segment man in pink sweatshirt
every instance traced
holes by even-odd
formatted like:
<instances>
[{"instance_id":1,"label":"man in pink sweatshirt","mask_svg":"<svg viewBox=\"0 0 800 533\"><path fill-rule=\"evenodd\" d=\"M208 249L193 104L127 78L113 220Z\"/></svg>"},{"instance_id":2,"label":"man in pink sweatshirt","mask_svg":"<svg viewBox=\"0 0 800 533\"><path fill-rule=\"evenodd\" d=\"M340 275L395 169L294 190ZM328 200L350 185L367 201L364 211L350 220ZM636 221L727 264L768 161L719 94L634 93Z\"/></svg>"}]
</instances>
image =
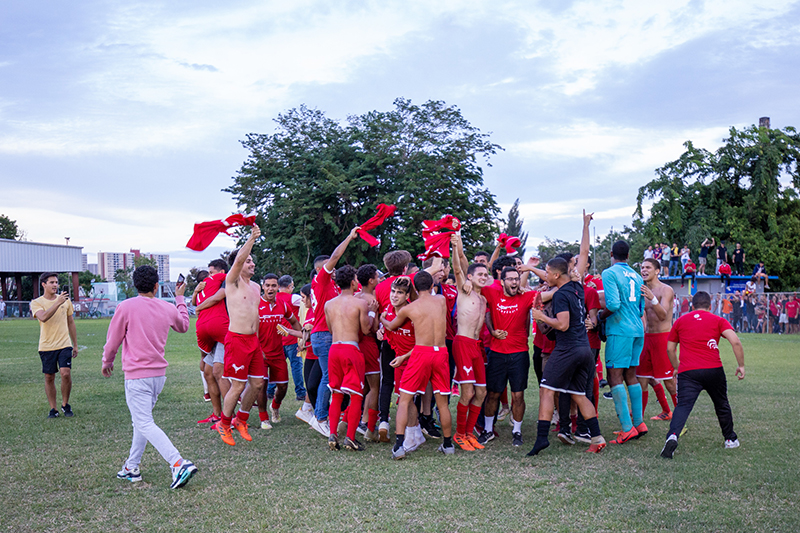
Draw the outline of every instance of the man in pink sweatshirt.
<instances>
[{"instance_id":1,"label":"man in pink sweatshirt","mask_svg":"<svg viewBox=\"0 0 800 533\"><path fill-rule=\"evenodd\" d=\"M146 445L149 441L170 465L173 479L170 488L184 487L198 469L192 462L184 459L163 431L153 422L152 411L165 384L165 371L168 364L165 358L165 346L170 328L184 334L189 328L188 310L184 301L185 283L176 287L176 307L155 297L158 287L158 273L152 266L145 265L136 269L133 274L133 281L138 293L138 297L123 301L117 307L108 329L102 360L102 373L106 378L111 376L117 351L122 346L122 363L126 401L130 411L133 424L133 437L129 457L116 477L134 482L142 480L139 466Z\"/></svg>"}]
</instances>

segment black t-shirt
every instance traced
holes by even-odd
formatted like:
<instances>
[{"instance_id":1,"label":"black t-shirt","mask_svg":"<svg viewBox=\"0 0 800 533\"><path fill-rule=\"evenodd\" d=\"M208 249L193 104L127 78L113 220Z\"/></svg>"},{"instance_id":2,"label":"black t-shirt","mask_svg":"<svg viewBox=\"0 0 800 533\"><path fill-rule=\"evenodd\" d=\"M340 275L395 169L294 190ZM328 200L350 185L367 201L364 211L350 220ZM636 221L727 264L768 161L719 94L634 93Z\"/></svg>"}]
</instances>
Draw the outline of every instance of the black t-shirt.
<instances>
[{"instance_id":1,"label":"black t-shirt","mask_svg":"<svg viewBox=\"0 0 800 533\"><path fill-rule=\"evenodd\" d=\"M745 249L735 249L732 254L734 263L739 263L743 262L744 250Z\"/></svg>"},{"instance_id":2,"label":"black t-shirt","mask_svg":"<svg viewBox=\"0 0 800 533\"><path fill-rule=\"evenodd\" d=\"M727 260L727 248L722 246L718 246L720 247L717 247L717 259Z\"/></svg>"},{"instance_id":3,"label":"black t-shirt","mask_svg":"<svg viewBox=\"0 0 800 533\"><path fill-rule=\"evenodd\" d=\"M710 249L710 246L701 246L699 257L706 258Z\"/></svg>"},{"instance_id":4,"label":"black t-shirt","mask_svg":"<svg viewBox=\"0 0 800 533\"><path fill-rule=\"evenodd\" d=\"M553 294L552 307L554 317L561 312L568 311L570 315L568 329L564 332L556 330L556 345L559 350L567 350L578 347L589 347L585 326L585 319L586 315L583 286L573 280L562 286Z\"/></svg>"}]
</instances>

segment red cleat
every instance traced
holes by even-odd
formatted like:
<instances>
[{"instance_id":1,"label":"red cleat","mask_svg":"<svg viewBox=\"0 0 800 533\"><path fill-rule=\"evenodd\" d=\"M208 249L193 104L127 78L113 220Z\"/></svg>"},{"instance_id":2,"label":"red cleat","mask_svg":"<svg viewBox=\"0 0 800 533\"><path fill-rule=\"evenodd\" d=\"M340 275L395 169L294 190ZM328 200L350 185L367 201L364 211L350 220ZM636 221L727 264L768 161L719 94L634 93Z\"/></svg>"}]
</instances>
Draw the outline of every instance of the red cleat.
<instances>
[{"instance_id":1,"label":"red cleat","mask_svg":"<svg viewBox=\"0 0 800 533\"><path fill-rule=\"evenodd\" d=\"M622 431L618 432L614 432L618 437L610 442L616 444L623 444L626 442L639 436L639 433L635 427L632 427L631 430L626 432Z\"/></svg>"}]
</instances>

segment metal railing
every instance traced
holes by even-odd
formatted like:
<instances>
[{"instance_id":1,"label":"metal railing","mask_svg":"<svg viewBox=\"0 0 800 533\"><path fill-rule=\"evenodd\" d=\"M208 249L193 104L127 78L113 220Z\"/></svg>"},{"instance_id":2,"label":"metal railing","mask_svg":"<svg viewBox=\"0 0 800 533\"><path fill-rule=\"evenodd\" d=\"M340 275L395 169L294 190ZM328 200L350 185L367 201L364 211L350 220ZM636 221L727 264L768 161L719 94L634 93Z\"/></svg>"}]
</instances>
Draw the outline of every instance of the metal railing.
<instances>
[{"instance_id":1,"label":"metal railing","mask_svg":"<svg viewBox=\"0 0 800 533\"><path fill-rule=\"evenodd\" d=\"M713 294L711 312L728 320L737 332L748 333L779 334L800 334L800 293L790 292L759 294L744 294L737 291L733 294ZM691 296L679 296L676 300L673 310L673 319L691 311ZM723 304L723 299L727 299L731 302L730 313L722 312L728 307ZM798 301L797 310L792 310L790 306L785 305L792 300ZM792 312L796 313L794 317L789 316ZM742 307L743 298L745 302Z\"/></svg>"}]
</instances>

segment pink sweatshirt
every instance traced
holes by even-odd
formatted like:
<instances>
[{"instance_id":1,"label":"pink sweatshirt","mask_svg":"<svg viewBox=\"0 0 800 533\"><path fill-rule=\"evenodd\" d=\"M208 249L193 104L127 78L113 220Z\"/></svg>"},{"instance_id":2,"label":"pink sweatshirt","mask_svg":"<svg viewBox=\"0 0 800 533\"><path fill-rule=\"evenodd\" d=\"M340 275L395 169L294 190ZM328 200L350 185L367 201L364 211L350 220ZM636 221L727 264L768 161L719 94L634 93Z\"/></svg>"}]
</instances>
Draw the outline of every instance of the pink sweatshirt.
<instances>
[{"instance_id":1,"label":"pink sweatshirt","mask_svg":"<svg viewBox=\"0 0 800 533\"><path fill-rule=\"evenodd\" d=\"M102 367L107 368L113 364L118 348L122 345L122 368L126 379L135 379L164 376L168 364L165 358L165 349L170 327L180 333L187 332L190 323L187 309L183 296L177 296L175 306L165 301L154 298L140 296L121 302L117 307L108 329L107 340L103 350Z\"/></svg>"}]
</instances>

